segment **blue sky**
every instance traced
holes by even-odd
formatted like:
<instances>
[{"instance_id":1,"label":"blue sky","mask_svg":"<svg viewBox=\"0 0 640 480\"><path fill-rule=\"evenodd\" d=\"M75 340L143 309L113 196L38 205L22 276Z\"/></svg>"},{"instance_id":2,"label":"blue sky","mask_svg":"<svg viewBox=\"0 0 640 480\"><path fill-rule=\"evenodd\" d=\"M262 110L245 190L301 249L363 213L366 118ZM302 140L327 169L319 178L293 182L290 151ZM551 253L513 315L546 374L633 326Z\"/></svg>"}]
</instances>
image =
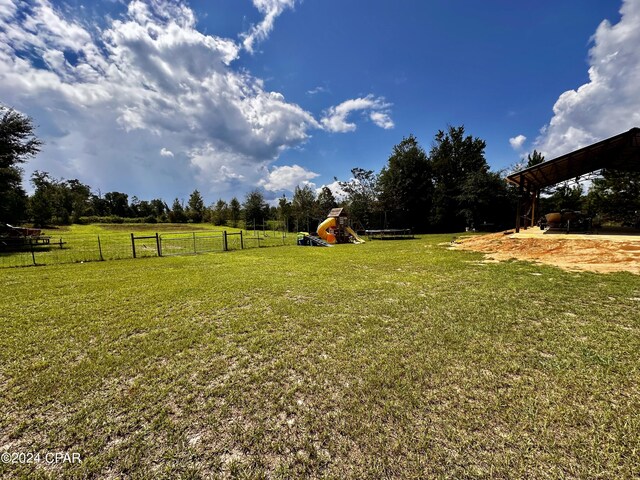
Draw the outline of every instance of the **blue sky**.
<instances>
[{"instance_id":1,"label":"blue sky","mask_svg":"<svg viewBox=\"0 0 640 480\"><path fill-rule=\"evenodd\" d=\"M88 1L0 0L0 101L33 117L45 145L40 155L25 166L26 176L37 168L58 177L76 178L103 192L120 190L140 198L186 198L197 187L208 202L243 195L257 187L270 199L291 195L295 185L309 184L317 188L348 177L353 166L379 170L385 164L394 144L413 133L427 151L437 130L464 124L468 133L487 140L486 158L494 170L509 168L536 147L550 158L640 124L640 0L611 1L581 0L524 2L460 0L419 0L348 2L335 0Z\"/></svg>"}]
</instances>

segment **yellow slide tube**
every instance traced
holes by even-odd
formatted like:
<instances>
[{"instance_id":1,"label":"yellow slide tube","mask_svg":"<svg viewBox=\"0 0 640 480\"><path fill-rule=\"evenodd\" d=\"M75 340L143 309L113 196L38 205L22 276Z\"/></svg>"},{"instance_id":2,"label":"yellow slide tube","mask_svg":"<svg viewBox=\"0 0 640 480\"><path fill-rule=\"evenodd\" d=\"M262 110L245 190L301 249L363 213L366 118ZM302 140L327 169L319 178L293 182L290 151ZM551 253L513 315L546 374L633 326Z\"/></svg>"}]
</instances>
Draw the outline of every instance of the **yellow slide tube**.
<instances>
[{"instance_id":1,"label":"yellow slide tube","mask_svg":"<svg viewBox=\"0 0 640 480\"><path fill-rule=\"evenodd\" d=\"M330 217L323 221L318 227L317 232L318 236L329 243L335 243L335 236L331 235L329 238L329 234L326 229L335 227L336 223L336 218Z\"/></svg>"}]
</instances>

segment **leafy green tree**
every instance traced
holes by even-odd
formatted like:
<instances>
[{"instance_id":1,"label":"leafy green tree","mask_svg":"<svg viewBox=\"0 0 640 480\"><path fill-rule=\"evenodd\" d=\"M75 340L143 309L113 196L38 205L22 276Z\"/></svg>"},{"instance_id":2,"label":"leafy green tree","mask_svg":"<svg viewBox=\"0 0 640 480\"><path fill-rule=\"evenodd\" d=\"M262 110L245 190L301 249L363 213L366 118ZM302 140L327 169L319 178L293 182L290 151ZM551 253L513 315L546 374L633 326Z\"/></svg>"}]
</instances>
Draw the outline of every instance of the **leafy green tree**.
<instances>
[{"instance_id":1,"label":"leafy green tree","mask_svg":"<svg viewBox=\"0 0 640 480\"><path fill-rule=\"evenodd\" d=\"M301 188L300 186L295 187L294 194L291 205L292 215L298 230L305 229L305 231L310 231L312 220L314 216L315 202L315 194L309 185L305 185Z\"/></svg>"},{"instance_id":2,"label":"leafy green tree","mask_svg":"<svg viewBox=\"0 0 640 480\"><path fill-rule=\"evenodd\" d=\"M47 172L35 171L32 175L31 182L35 188L34 194L29 198L29 208L30 216L35 226L42 227L51 224L52 219L54 212L54 183Z\"/></svg>"},{"instance_id":3,"label":"leafy green tree","mask_svg":"<svg viewBox=\"0 0 640 480\"><path fill-rule=\"evenodd\" d=\"M155 211L150 201L140 200L138 206L138 216L142 218L153 218L157 220L156 216Z\"/></svg>"},{"instance_id":4,"label":"leafy green tree","mask_svg":"<svg viewBox=\"0 0 640 480\"><path fill-rule=\"evenodd\" d=\"M468 174L463 182L458 198L460 213L468 226L480 229L493 228L506 228L512 224L515 212L517 190L510 188L500 172L480 171Z\"/></svg>"},{"instance_id":5,"label":"leafy green tree","mask_svg":"<svg viewBox=\"0 0 640 480\"><path fill-rule=\"evenodd\" d=\"M491 183L492 179L489 173L489 168L484 155L485 141L465 134L464 126L456 127L449 126L446 132L441 130L436 134L434 143L429 154L433 175L434 182L433 205L431 219L433 226L442 231L459 231L469 226L478 219L477 205L478 207L478 195L470 196L472 188L482 183ZM488 192L483 187L482 192Z\"/></svg>"},{"instance_id":6,"label":"leafy green tree","mask_svg":"<svg viewBox=\"0 0 640 480\"><path fill-rule=\"evenodd\" d=\"M317 198L317 203L320 217L328 215L332 208L336 208L338 204L336 199L333 193L329 187L323 186Z\"/></svg>"},{"instance_id":7,"label":"leafy green tree","mask_svg":"<svg viewBox=\"0 0 640 480\"><path fill-rule=\"evenodd\" d=\"M268 219L269 228L273 230L280 230L280 227L278 225L278 207L269 204L267 217Z\"/></svg>"},{"instance_id":8,"label":"leafy green tree","mask_svg":"<svg viewBox=\"0 0 640 480\"><path fill-rule=\"evenodd\" d=\"M90 206L90 210L93 215L100 216L105 216L109 214L109 208L107 203L100 192L96 194L92 194L89 200Z\"/></svg>"},{"instance_id":9,"label":"leafy green tree","mask_svg":"<svg viewBox=\"0 0 640 480\"><path fill-rule=\"evenodd\" d=\"M35 137L33 124L30 118L10 108L0 105L0 221L18 223L24 219L27 208L27 196L22 186L22 176L23 172L19 165L39 152L42 142Z\"/></svg>"},{"instance_id":10,"label":"leafy green tree","mask_svg":"<svg viewBox=\"0 0 640 480\"><path fill-rule=\"evenodd\" d=\"M46 172L37 171L33 173L31 181L35 188L34 194L29 201L29 210L34 223L39 226L51 224L69 224L71 220L76 221L90 208L90 188L75 179L67 181L54 179Z\"/></svg>"},{"instance_id":11,"label":"leafy green tree","mask_svg":"<svg viewBox=\"0 0 640 480\"><path fill-rule=\"evenodd\" d=\"M121 217L130 217L130 211L128 199L128 195L124 193L115 191L113 192L109 192L104 195L104 199L106 203L108 214Z\"/></svg>"},{"instance_id":12,"label":"leafy green tree","mask_svg":"<svg viewBox=\"0 0 640 480\"><path fill-rule=\"evenodd\" d=\"M171 223L187 223L187 216L184 208L182 203L180 202L178 198L175 198L170 210L168 214L168 218Z\"/></svg>"},{"instance_id":13,"label":"leafy green tree","mask_svg":"<svg viewBox=\"0 0 640 480\"><path fill-rule=\"evenodd\" d=\"M625 172L613 170L603 170L601 178L594 179L586 199L590 212L599 216L603 221L628 225L640 226L640 172Z\"/></svg>"},{"instance_id":14,"label":"leafy green tree","mask_svg":"<svg viewBox=\"0 0 640 480\"><path fill-rule=\"evenodd\" d=\"M152 209L152 213L158 221L167 221L168 219L169 208L167 204L161 199L153 199L149 202Z\"/></svg>"},{"instance_id":15,"label":"leafy green tree","mask_svg":"<svg viewBox=\"0 0 640 480\"><path fill-rule=\"evenodd\" d=\"M434 188L431 164L425 152L412 134L394 147L387 164L382 170L379 177L380 203L386 214L387 222L391 227L402 228L411 227L419 231L425 231L428 225L430 211L432 207Z\"/></svg>"},{"instance_id":16,"label":"leafy green tree","mask_svg":"<svg viewBox=\"0 0 640 480\"><path fill-rule=\"evenodd\" d=\"M158 220L154 208L150 202L145 200L139 200L138 196L133 196L131 200L129 208L130 214L134 218L143 218L146 223L156 223Z\"/></svg>"},{"instance_id":17,"label":"leafy green tree","mask_svg":"<svg viewBox=\"0 0 640 480\"><path fill-rule=\"evenodd\" d=\"M141 202L139 198L135 195L131 197L131 200L129 204L129 214L132 218L136 218L141 217L140 210L140 206Z\"/></svg>"},{"instance_id":18,"label":"leafy green tree","mask_svg":"<svg viewBox=\"0 0 640 480\"><path fill-rule=\"evenodd\" d=\"M541 153L534 149L535 150L531 153L527 155L527 162L525 168L529 168L539 164L543 163L545 158Z\"/></svg>"},{"instance_id":19,"label":"leafy green tree","mask_svg":"<svg viewBox=\"0 0 640 480\"><path fill-rule=\"evenodd\" d=\"M544 213L555 212L560 212L564 210L580 211L583 201L583 187L579 184L570 185L572 184L569 182L564 182L553 188L551 195L541 198L541 207Z\"/></svg>"},{"instance_id":20,"label":"leafy green tree","mask_svg":"<svg viewBox=\"0 0 640 480\"><path fill-rule=\"evenodd\" d=\"M237 228L242 215L242 207L239 201L236 197L233 197L229 203L229 219L233 228Z\"/></svg>"},{"instance_id":21,"label":"leafy green tree","mask_svg":"<svg viewBox=\"0 0 640 480\"><path fill-rule=\"evenodd\" d=\"M189 219L190 220L195 223L201 223L203 219L205 211L205 206L203 198L198 190L194 190L190 196L187 205L186 213Z\"/></svg>"},{"instance_id":22,"label":"leafy green tree","mask_svg":"<svg viewBox=\"0 0 640 480\"><path fill-rule=\"evenodd\" d=\"M284 194L278 201L277 214L277 219L282 222L288 232L290 229L290 222L292 218L292 206Z\"/></svg>"},{"instance_id":23,"label":"leafy green tree","mask_svg":"<svg viewBox=\"0 0 640 480\"><path fill-rule=\"evenodd\" d=\"M213 214L212 218L214 225L220 226L225 225L229 217L230 212L229 209L229 205L223 199L219 199L216 203L212 210L213 210Z\"/></svg>"},{"instance_id":24,"label":"leafy green tree","mask_svg":"<svg viewBox=\"0 0 640 480\"><path fill-rule=\"evenodd\" d=\"M376 218L379 212L378 203L378 177L373 170L367 170L360 168L355 168L351 170L353 178L348 181L339 181L340 188L347 194L346 203L347 207L352 219L360 223L367 228L379 226L380 222Z\"/></svg>"},{"instance_id":25,"label":"leafy green tree","mask_svg":"<svg viewBox=\"0 0 640 480\"><path fill-rule=\"evenodd\" d=\"M538 165L544 162L544 157L541 153L536 150L532 152L527 154L527 157L522 159L522 161L514 164L511 168L511 172L518 172L525 169Z\"/></svg>"},{"instance_id":26,"label":"leafy green tree","mask_svg":"<svg viewBox=\"0 0 640 480\"><path fill-rule=\"evenodd\" d=\"M253 190L247 194L243 205L245 224L245 228L249 229L255 226L256 228L261 227L268 216L268 207L261 192L257 190Z\"/></svg>"},{"instance_id":27,"label":"leafy green tree","mask_svg":"<svg viewBox=\"0 0 640 480\"><path fill-rule=\"evenodd\" d=\"M71 217L71 221L75 223L79 222L81 217L85 215L91 211L91 190L89 186L82 183L78 179L73 179L65 182L62 187L66 189L65 197L67 195L70 208Z\"/></svg>"}]
</instances>

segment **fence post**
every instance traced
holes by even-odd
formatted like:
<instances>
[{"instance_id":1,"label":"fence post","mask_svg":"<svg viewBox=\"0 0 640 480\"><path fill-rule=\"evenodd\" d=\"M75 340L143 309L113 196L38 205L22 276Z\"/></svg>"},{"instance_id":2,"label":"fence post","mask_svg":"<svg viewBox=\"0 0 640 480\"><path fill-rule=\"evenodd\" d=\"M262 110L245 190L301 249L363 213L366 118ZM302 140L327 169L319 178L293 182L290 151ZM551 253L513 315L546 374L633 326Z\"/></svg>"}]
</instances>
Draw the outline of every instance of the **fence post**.
<instances>
[{"instance_id":1,"label":"fence post","mask_svg":"<svg viewBox=\"0 0 640 480\"><path fill-rule=\"evenodd\" d=\"M193 246L194 254L198 253L197 252L196 247L196 236L195 232L196 231L192 232L193 238Z\"/></svg>"},{"instance_id":2,"label":"fence post","mask_svg":"<svg viewBox=\"0 0 640 480\"><path fill-rule=\"evenodd\" d=\"M99 252L100 261L104 261L103 255L102 253L100 237L99 235L97 236Z\"/></svg>"},{"instance_id":3,"label":"fence post","mask_svg":"<svg viewBox=\"0 0 640 480\"><path fill-rule=\"evenodd\" d=\"M156 242L158 258L162 256L160 241L160 238L158 232L155 233L156 238Z\"/></svg>"},{"instance_id":4,"label":"fence post","mask_svg":"<svg viewBox=\"0 0 640 480\"><path fill-rule=\"evenodd\" d=\"M30 243L32 258L33 264L34 266L37 265L35 257L34 246L33 248L33 243L30 239Z\"/></svg>"},{"instance_id":5,"label":"fence post","mask_svg":"<svg viewBox=\"0 0 640 480\"><path fill-rule=\"evenodd\" d=\"M244 248L243 241L243 233L241 229L240 232L240 245L242 250Z\"/></svg>"},{"instance_id":6,"label":"fence post","mask_svg":"<svg viewBox=\"0 0 640 480\"><path fill-rule=\"evenodd\" d=\"M135 241L134 237L134 233L131 233L131 238L132 248L133 258L136 258Z\"/></svg>"},{"instance_id":7,"label":"fence post","mask_svg":"<svg viewBox=\"0 0 640 480\"><path fill-rule=\"evenodd\" d=\"M223 232L223 251L227 251L228 250L227 239L227 232L225 229Z\"/></svg>"}]
</instances>

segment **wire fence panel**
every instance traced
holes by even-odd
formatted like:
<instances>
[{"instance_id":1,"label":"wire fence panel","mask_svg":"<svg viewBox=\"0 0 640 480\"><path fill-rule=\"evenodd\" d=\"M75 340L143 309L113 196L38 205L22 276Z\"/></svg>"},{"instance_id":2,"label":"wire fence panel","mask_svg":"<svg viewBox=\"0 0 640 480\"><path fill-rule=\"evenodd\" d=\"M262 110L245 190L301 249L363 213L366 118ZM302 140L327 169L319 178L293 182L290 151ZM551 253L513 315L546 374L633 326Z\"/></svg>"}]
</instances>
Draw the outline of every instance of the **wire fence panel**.
<instances>
[{"instance_id":1,"label":"wire fence panel","mask_svg":"<svg viewBox=\"0 0 640 480\"><path fill-rule=\"evenodd\" d=\"M183 233L160 234L160 248L162 256L193 254L220 251L223 251L223 240L224 234L219 232L187 232Z\"/></svg>"},{"instance_id":2,"label":"wire fence panel","mask_svg":"<svg viewBox=\"0 0 640 480\"><path fill-rule=\"evenodd\" d=\"M193 239L185 237L167 237L161 236L161 252L162 256L182 255L189 254L197 254L197 244Z\"/></svg>"},{"instance_id":3,"label":"wire fence panel","mask_svg":"<svg viewBox=\"0 0 640 480\"><path fill-rule=\"evenodd\" d=\"M282 232L270 232L266 234L254 235L252 236L248 235L244 237L244 248L256 248L289 245L295 245L295 236L291 235L287 236L283 236Z\"/></svg>"},{"instance_id":4,"label":"wire fence panel","mask_svg":"<svg viewBox=\"0 0 640 480\"><path fill-rule=\"evenodd\" d=\"M227 233L226 239L227 241L227 250L237 250L246 248L244 242L244 236L242 232L235 233Z\"/></svg>"},{"instance_id":5,"label":"wire fence panel","mask_svg":"<svg viewBox=\"0 0 640 480\"><path fill-rule=\"evenodd\" d=\"M93 235L94 246L98 248L98 260L113 260L133 258L130 235L128 234L109 234L107 235Z\"/></svg>"},{"instance_id":6,"label":"wire fence panel","mask_svg":"<svg viewBox=\"0 0 640 480\"><path fill-rule=\"evenodd\" d=\"M0 251L0 268L11 267L20 267L25 266L34 265L34 262L32 258L32 252L28 249L21 248L19 249L14 249L11 251Z\"/></svg>"},{"instance_id":7,"label":"wire fence panel","mask_svg":"<svg viewBox=\"0 0 640 480\"><path fill-rule=\"evenodd\" d=\"M158 234L151 236L139 236L137 237L133 234L131 234L132 252L134 258L147 257L160 256L160 242Z\"/></svg>"},{"instance_id":8,"label":"wire fence panel","mask_svg":"<svg viewBox=\"0 0 640 480\"><path fill-rule=\"evenodd\" d=\"M123 233L109 233L91 234L69 233L62 237L52 237L49 244L27 245L7 247L0 244L0 268L97 261L146 257L194 254L286 245L294 245L295 236L276 231L202 231L192 232L174 232L161 234Z\"/></svg>"},{"instance_id":9,"label":"wire fence panel","mask_svg":"<svg viewBox=\"0 0 640 480\"><path fill-rule=\"evenodd\" d=\"M99 248L96 235L90 235L86 236L76 236L69 239L60 239L59 244L52 244L50 249L36 252L36 261L38 265L47 265L65 263L96 261L100 260Z\"/></svg>"},{"instance_id":10,"label":"wire fence panel","mask_svg":"<svg viewBox=\"0 0 640 480\"><path fill-rule=\"evenodd\" d=\"M196 235L196 253L204 253L209 252L224 251L224 235L218 234L211 234L207 235Z\"/></svg>"},{"instance_id":11,"label":"wire fence panel","mask_svg":"<svg viewBox=\"0 0 640 480\"><path fill-rule=\"evenodd\" d=\"M132 248L129 234L110 234L98 235L92 234L82 235L74 234L64 238L52 238L49 245L24 246L17 250L0 252L0 267L35 265L45 265L119 259L132 258Z\"/></svg>"}]
</instances>

